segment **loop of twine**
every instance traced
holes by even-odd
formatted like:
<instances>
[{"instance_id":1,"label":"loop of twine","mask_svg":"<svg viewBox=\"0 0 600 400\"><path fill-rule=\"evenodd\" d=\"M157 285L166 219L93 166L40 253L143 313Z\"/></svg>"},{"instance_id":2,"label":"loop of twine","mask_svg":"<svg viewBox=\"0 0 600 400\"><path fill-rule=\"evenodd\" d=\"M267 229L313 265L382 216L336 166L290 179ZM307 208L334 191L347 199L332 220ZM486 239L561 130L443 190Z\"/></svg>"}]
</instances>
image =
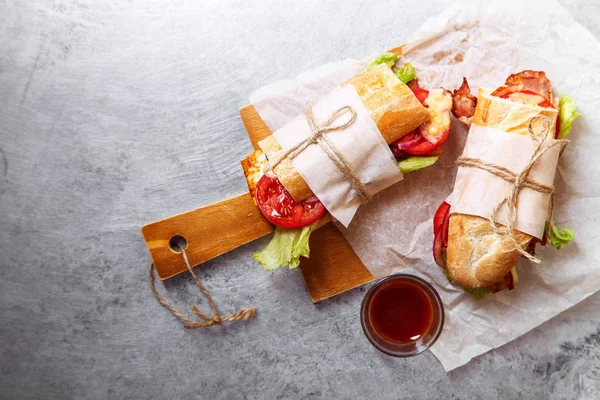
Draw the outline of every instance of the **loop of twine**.
<instances>
[{"instance_id":1,"label":"loop of twine","mask_svg":"<svg viewBox=\"0 0 600 400\"><path fill-rule=\"evenodd\" d=\"M214 325L218 325L227 322L247 320L256 315L257 311L255 308L243 309L228 316L222 318L211 295L193 271L184 248L180 246L179 248L182 254L186 267L193 277L200 289L208 299L213 311L213 317L209 317L201 312L195 305L191 307L194 314L199 317L202 321L196 322L188 318L179 312L164 299L158 292L155 286L155 280L154 273L155 265L151 262L149 270L150 287L158 301L176 317L182 321L186 329L195 329Z\"/></svg>"},{"instance_id":2,"label":"loop of twine","mask_svg":"<svg viewBox=\"0 0 600 400\"><path fill-rule=\"evenodd\" d=\"M304 151L309 146L313 144L318 144L333 163L344 175L358 195L362 203L368 202L370 196L365 186L357 175L353 170L347 160L325 135L328 132L339 130L343 130L353 124L357 116L356 112L351 106L344 106L335 111L327 121L321 127L316 121L311 107L309 106L305 113L310 127L313 134L290 148L274 161L267 164L263 170L263 173L270 172L286 158L292 159ZM334 125L335 121L349 111L350 113L350 118L342 124Z\"/></svg>"},{"instance_id":3,"label":"loop of twine","mask_svg":"<svg viewBox=\"0 0 600 400\"><path fill-rule=\"evenodd\" d=\"M503 200L499 201L492 211L488 219L495 234L503 235L508 234L516 249L524 256L534 263L539 263L542 261L532 255L524 248L520 245L514 235L514 226L517 219L519 195L522 188L528 188L536 191L542 193L550 194L550 207L547 229L550 230L553 223L553 219L555 204L555 190L554 186L544 185L529 179L528 176L531 170L539 158L549 150L557 145L561 145L561 152L568 143L568 140L558 140L546 147L543 146L550 132L550 123L547 117L539 115L530 119L528 129L537 145L532 155L530 160L520 173L516 173L506 168L476 158L464 157L462 156L457 159L456 164L463 167L482 169L508 182L513 184L513 188ZM507 219L506 228L499 227L495 217L505 204L507 208ZM534 133L532 123L537 119L543 120L543 130L544 134L542 138L538 138Z\"/></svg>"}]
</instances>

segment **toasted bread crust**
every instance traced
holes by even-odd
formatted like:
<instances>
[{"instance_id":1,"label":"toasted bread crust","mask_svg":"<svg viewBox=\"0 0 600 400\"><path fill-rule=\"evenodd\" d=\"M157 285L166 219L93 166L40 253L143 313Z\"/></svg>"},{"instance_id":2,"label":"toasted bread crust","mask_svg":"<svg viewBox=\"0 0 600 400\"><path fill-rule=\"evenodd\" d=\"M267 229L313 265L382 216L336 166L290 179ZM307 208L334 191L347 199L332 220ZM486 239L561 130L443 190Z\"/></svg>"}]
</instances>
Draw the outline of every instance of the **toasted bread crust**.
<instances>
[{"instance_id":1,"label":"toasted bread crust","mask_svg":"<svg viewBox=\"0 0 600 400\"><path fill-rule=\"evenodd\" d=\"M389 145L409 133L428 120L430 116L428 111L419 101L408 86L400 81L388 67L383 65L373 68L367 68L360 74L350 79L340 86L352 85L356 91L385 140Z\"/></svg>"},{"instance_id":2,"label":"toasted bread crust","mask_svg":"<svg viewBox=\"0 0 600 400\"><path fill-rule=\"evenodd\" d=\"M491 286L504 278L511 270L521 256L510 239L508 235L499 235L494 232L488 220L482 217L460 214L451 214L449 224L447 258L447 266L453 280L462 286L473 288ZM521 246L526 247L533 237L515 230L514 235Z\"/></svg>"},{"instance_id":3,"label":"toasted bread crust","mask_svg":"<svg viewBox=\"0 0 600 400\"><path fill-rule=\"evenodd\" d=\"M538 116L544 116L548 118L550 125L549 130L554 133L558 114L558 110L551 108L545 108L525 105L507 99L503 99L490 95L491 90L479 88L477 105L473 116L472 123L477 125L495 128L510 133L525 135L530 135L528 128L531 118ZM542 132L534 131L536 133L543 134Z\"/></svg>"},{"instance_id":4,"label":"toasted bread crust","mask_svg":"<svg viewBox=\"0 0 600 400\"><path fill-rule=\"evenodd\" d=\"M256 150L243 160L242 159L241 163L244 173L250 194L254 200L256 196L256 189L258 182L263 175L262 170L267 161L264 153L260 150Z\"/></svg>"}]
</instances>

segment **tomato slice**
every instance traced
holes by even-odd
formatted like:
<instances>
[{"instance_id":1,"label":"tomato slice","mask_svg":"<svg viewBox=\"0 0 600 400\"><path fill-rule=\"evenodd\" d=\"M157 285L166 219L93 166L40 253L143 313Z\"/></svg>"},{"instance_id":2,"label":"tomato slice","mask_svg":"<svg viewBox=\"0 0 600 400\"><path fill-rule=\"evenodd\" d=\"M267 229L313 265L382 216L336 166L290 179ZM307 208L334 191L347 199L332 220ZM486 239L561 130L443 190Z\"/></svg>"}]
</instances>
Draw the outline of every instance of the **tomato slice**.
<instances>
[{"instance_id":1,"label":"tomato slice","mask_svg":"<svg viewBox=\"0 0 600 400\"><path fill-rule=\"evenodd\" d=\"M511 86L499 87L490 94L494 96L502 98L506 98L511 94L517 91L518 91L519 87L518 85L513 85Z\"/></svg>"},{"instance_id":2,"label":"tomato slice","mask_svg":"<svg viewBox=\"0 0 600 400\"><path fill-rule=\"evenodd\" d=\"M433 246L433 254L434 260L438 266L442 268L446 268L447 264L444 260L444 255L447 251L442 242L441 233L435 235Z\"/></svg>"},{"instance_id":3,"label":"tomato slice","mask_svg":"<svg viewBox=\"0 0 600 400\"><path fill-rule=\"evenodd\" d=\"M419 87L412 87L411 89L413 93L422 104L423 104L429 95L429 91L425 89L423 89Z\"/></svg>"},{"instance_id":4,"label":"tomato slice","mask_svg":"<svg viewBox=\"0 0 600 400\"><path fill-rule=\"evenodd\" d=\"M321 218L325 211L323 204L314 196L299 203L295 201L278 179L265 175L258 181L256 192L256 198L259 208L264 216L272 223L283 228L294 229L303 227L311 224Z\"/></svg>"},{"instance_id":5,"label":"tomato slice","mask_svg":"<svg viewBox=\"0 0 600 400\"><path fill-rule=\"evenodd\" d=\"M440 147L444 143L448 136L450 131L451 130L447 129L441 135L438 142L435 144L430 143L429 141L425 140L415 146L404 150L407 153L411 155L424 155L433 151Z\"/></svg>"},{"instance_id":6,"label":"tomato slice","mask_svg":"<svg viewBox=\"0 0 600 400\"><path fill-rule=\"evenodd\" d=\"M415 79L411 81L406 85L410 88L413 93L422 104L423 104L425 100L429 95L429 91L425 89L419 87L418 81L419 80Z\"/></svg>"},{"instance_id":7,"label":"tomato slice","mask_svg":"<svg viewBox=\"0 0 600 400\"><path fill-rule=\"evenodd\" d=\"M438 235L437 234L442 226L444 222L446 215L450 209L450 205L446 202L444 201L439 207L434 216L433 220L433 224L434 234Z\"/></svg>"},{"instance_id":8,"label":"tomato slice","mask_svg":"<svg viewBox=\"0 0 600 400\"><path fill-rule=\"evenodd\" d=\"M491 95L505 99L510 98L514 94L521 94L530 96L534 96L539 98L539 102L537 106L545 108L554 108L554 105L550 101L540 94L534 91L525 89L523 90L514 90L519 88L515 85L496 89Z\"/></svg>"},{"instance_id":9,"label":"tomato slice","mask_svg":"<svg viewBox=\"0 0 600 400\"><path fill-rule=\"evenodd\" d=\"M449 233L449 228L450 210L448 209L445 214L443 222L440 229L438 233L440 234L442 242L443 247L447 249Z\"/></svg>"},{"instance_id":10,"label":"tomato slice","mask_svg":"<svg viewBox=\"0 0 600 400\"><path fill-rule=\"evenodd\" d=\"M438 148L430 152L423 155L423 157L436 156L438 156L444 153L444 150L440 147L438 147Z\"/></svg>"},{"instance_id":11,"label":"tomato slice","mask_svg":"<svg viewBox=\"0 0 600 400\"><path fill-rule=\"evenodd\" d=\"M446 264L444 255L447 253L448 235L450 211L450 206L447 202L443 202L435 213L433 221L434 225L434 233L433 254L435 262L442 268L446 268Z\"/></svg>"}]
</instances>

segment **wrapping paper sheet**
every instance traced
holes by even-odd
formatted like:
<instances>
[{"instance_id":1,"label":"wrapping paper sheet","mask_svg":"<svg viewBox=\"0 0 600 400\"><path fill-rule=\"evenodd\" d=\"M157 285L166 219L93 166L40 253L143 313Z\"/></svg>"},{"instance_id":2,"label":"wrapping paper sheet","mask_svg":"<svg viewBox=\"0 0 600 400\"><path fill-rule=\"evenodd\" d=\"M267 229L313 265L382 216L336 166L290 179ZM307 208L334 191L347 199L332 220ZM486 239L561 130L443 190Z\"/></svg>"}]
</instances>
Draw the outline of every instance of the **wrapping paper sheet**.
<instances>
[{"instance_id":1,"label":"wrapping paper sheet","mask_svg":"<svg viewBox=\"0 0 600 400\"><path fill-rule=\"evenodd\" d=\"M425 278L436 287L445 305L446 319L443 333L432 350L447 372L464 364L474 357L511 341L589 296L600 289L600 228L600 155L600 135L595 131L600 124L600 42L575 20L554 0L507 1L503 0L477 1L459 1L438 16L426 21L407 43L405 59L415 66L422 86L429 88L442 87L453 89L459 87L463 76L468 77L474 94L479 86L500 86L509 74L525 69L543 69L551 79L556 95L569 94L575 99L583 116L575 122L570 144L561 157L555 179L557 206L555 224L573 229L576 236L574 242L562 250L538 247L537 255L544 261L537 266L521 260L518 265L520 281L514 290L502 292L477 301L449 283L432 258L432 217L439 204L452 192L456 170L454 161L462 152L468 129L453 120L451 136L444 146L445 152L433 167L406 175L403 181L379 193L376 199L359 209L349 229L341 229L361 259L377 278L398 272L414 273ZM290 107L272 107L266 96L253 95L251 99L271 129L287 117L287 121L303 109L293 107L317 100L351 74L360 72L362 62L349 60L342 63L330 64L284 84L270 85L270 97L283 87L282 98ZM317 88L322 84L330 87L319 97ZM395 45L403 43L406 38L397 38ZM294 93L307 95L300 99Z\"/></svg>"},{"instance_id":2,"label":"wrapping paper sheet","mask_svg":"<svg viewBox=\"0 0 600 400\"><path fill-rule=\"evenodd\" d=\"M346 129L326 133L328 141L344 156L350 167L363 184L370 196L402 180L402 175L391 151L352 85L343 88L338 87L314 104L312 108L314 117L318 124L328 120L335 111L344 106L351 106L356 112L356 120ZM361 204L361 200L349 181L319 145L311 145L291 160L296 169L329 212L344 226L348 227L357 210ZM300 115L275 132L275 137L284 150L288 150L309 137L313 134L305 115ZM348 116L342 116L333 124L338 125L348 120Z\"/></svg>"},{"instance_id":3,"label":"wrapping paper sheet","mask_svg":"<svg viewBox=\"0 0 600 400\"><path fill-rule=\"evenodd\" d=\"M307 71L294 79L274 82L255 91L250 96L250 100L271 131L275 132L304 111L308 105L313 104L324 97L341 83L360 73L366 65L366 61L346 60L341 62L325 64L313 70Z\"/></svg>"},{"instance_id":4,"label":"wrapping paper sheet","mask_svg":"<svg viewBox=\"0 0 600 400\"><path fill-rule=\"evenodd\" d=\"M507 133L497 129L472 124L468 134L468 138L462 156L476 158L503 167L518 174L529 162L537 145L532 136ZM496 205L510 193L514 185L482 169L458 167L454 189L447 201L452 207L451 213L460 213L480 216L488 219ZM515 228L538 238L542 239L547 218L550 195L524 187L519 193L519 206ZM561 144L556 144L544 153L533 166L528 176L529 180L545 185L552 186L554 182L555 172L561 148ZM506 204L495 217L498 222L506 224L507 218ZM552 138L545 140L544 147L549 147L558 141Z\"/></svg>"}]
</instances>

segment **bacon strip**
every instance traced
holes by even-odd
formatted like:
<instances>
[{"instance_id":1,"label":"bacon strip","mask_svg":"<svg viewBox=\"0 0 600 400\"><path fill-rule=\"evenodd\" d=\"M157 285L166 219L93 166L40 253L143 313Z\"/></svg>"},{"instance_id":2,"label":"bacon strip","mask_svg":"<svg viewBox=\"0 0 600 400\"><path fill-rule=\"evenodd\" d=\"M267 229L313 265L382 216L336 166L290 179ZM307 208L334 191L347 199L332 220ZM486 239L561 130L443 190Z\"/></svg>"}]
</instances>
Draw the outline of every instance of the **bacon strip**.
<instances>
[{"instance_id":1,"label":"bacon strip","mask_svg":"<svg viewBox=\"0 0 600 400\"><path fill-rule=\"evenodd\" d=\"M552 90L551 84L544 71L523 70L525 71L510 75L506 80L504 85L495 90L491 95L502 97L504 93L511 93L524 90L532 91L541 95L554 105L554 96ZM477 102L477 98L470 93L470 88L466 78L463 78L463 82L460 88L453 91L453 103L452 112L454 116L465 123L469 124L474 113Z\"/></svg>"},{"instance_id":2,"label":"bacon strip","mask_svg":"<svg viewBox=\"0 0 600 400\"><path fill-rule=\"evenodd\" d=\"M453 105L452 108L452 112L454 116L464 122L469 121L473 117L477 103L477 99L476 96L471 95L470 88L466 78L463 78L463 82L459 89L454 90L452 94Z\"/></svg>"},{"instance_id":3,"label":"bacon strip","mask_svg":"<svg viewBox=\"0 0 600 400\"><path fill-rule=\"evenodd\" d=\"M506 79L505 86L518 86L519 90L530 90L541 95L554 104L554 97L550 81L546 76L545 72L541 71L527 70L511 75Z\"/></svg>"}]
</instances>

